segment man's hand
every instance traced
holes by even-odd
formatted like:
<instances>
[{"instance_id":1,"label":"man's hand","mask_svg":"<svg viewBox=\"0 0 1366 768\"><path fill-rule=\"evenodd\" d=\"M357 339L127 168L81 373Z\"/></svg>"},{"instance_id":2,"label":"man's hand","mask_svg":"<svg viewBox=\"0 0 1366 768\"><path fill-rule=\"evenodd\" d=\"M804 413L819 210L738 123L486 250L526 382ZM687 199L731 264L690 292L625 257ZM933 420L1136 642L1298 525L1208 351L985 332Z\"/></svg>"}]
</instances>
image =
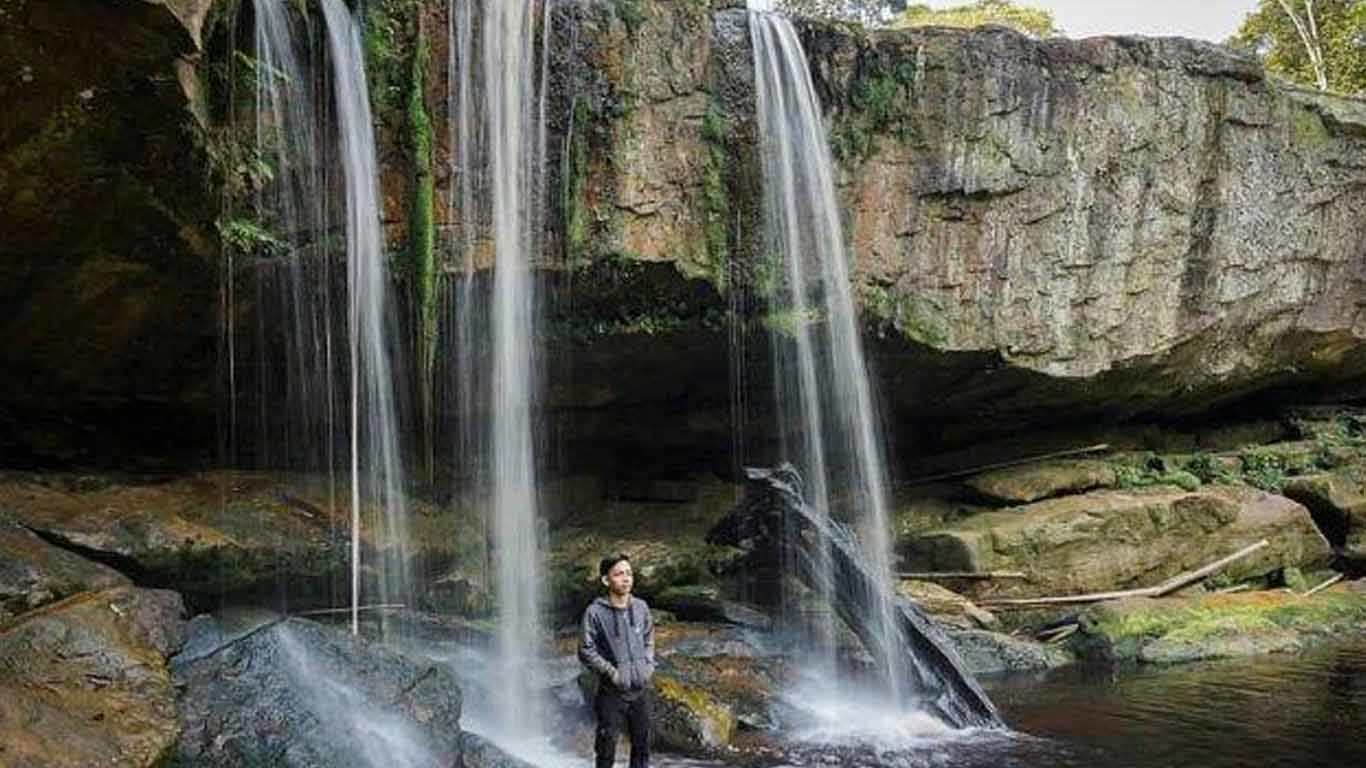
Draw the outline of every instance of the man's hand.
<instances>
[{"instance_id":1,"label":"man's hand","mask_svg":"<svg viewBox=\"0 0 1366 768\"><path fill-rule=\"evenodd\" d=\"M611 674L611 682L618 688L625 688L622 670L618 667L613 667Z\"/></svg>"}]
</instances>

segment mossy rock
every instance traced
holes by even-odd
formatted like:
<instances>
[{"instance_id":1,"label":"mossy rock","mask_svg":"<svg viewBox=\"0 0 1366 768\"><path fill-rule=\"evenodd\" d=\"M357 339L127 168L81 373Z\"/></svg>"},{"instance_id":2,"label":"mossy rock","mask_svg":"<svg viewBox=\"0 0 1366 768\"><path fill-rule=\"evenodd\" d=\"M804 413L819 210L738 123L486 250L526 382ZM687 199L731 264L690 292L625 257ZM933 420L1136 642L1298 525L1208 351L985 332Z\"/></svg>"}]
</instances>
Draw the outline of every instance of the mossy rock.
<instances>
[{"instance_id":1,"label":"mossy rock","mask_svg":"<svg viewBox=\"0 0 1366 768\"><path fill-rule=\"evenodd\" d=\"M1231 564L1222 573L1233 581L1262 578L1288 566L1312 569L1328 564L1333 554L1304 507L1280 496L1244 487L1209 486L1192 493L1168 485L1135 489L1095 491L974 515L930 531L903 538L899 544L907 569L918 571L1022 571L1026 580L981 582L964 586L975 596L977 590L990 590L994 596L1029 596L1085 593L1154 585L1164 579L1202 566L1265 537L1271 544L1254 555Z\"/></svg>"},{"instance_id":2,"label":"mossy rock","mask_svg":"<svg viewBox=\"0 0 1366 768\"><path fill-rule=\"evenodd\" d=\"M1027 503L1060 495L1114 486L1116 482L1116 471L1108 462L1095 460L1043 462L985 472L968 479L967 485L985 496L1007 504Z\"/></svg>"},{"instance_id":3,"label":"mossy rock","mask_svg":"<svg viewBox=\"0 0 1366 768\"><path fill-rule=\"evenodd\" d=\"M1335 588L1307 598L1283 591L1156 599L1138 598L1102 604L1086 611L1081 618L1082 632L1075 646L1087 657L1160 664L1278 652L1293 652L1328 639L1341 639L1366 632L1366 594L1346 588Z\"/></svg>"},{"instance_id":4,"label":"mossy rock","mask_svg":"<svg viewBox=\"0 0 1366 768\"><path fill-rule=\"evenodd\" d=\"M656 742L663 748L687 754L710 754L729 744L735 732L736 718L731 708L716 699L704 689L684 683L672 677L660 674L654 678L655 698L653 712L653 723Z\"/></svg>"},{"instance_id":5,"label":"mossy rock","mask_svg":"<svg viewBox=\"0 0 1366 768\"><path fill-rule=\"evenodd\" d=\"M180 734L175 691L165 660L185 641L184 605L174 592L123 587L96 592L82 593L23 616L0 631L0 762L6 765L38 765L64 767L114 765L144 768L165 765Z\"/></svg>"},{"instance_id":6,"label":"mossy rock","mask_svg":"<svg viewBox=\"0 0 1366 768\"><path fill-rule=\"evenodd\" d=\"M44 605L80 592L104 589L129 584L129 578L112 569L45 542L35 534L13 521L0 517L0 624Z\"/></svg>"}]
</instances>

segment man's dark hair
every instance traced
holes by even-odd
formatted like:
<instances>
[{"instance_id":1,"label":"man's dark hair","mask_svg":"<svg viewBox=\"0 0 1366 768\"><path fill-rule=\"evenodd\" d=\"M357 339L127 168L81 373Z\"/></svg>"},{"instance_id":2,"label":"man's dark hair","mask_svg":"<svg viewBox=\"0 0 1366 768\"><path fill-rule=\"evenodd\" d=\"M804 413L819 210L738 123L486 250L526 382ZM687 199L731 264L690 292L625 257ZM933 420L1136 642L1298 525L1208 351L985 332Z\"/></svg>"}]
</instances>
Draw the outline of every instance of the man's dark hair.
<instances>
[{"instance_id":1,"label":"man's dark hair","mask_svg":"<svg viewBox=\"0 0 1366 768\"><path fill-rule=\"evenodd\" d=\"M623 561L630 562L630 557L624 553L616 553L604 558L600 561L600 576L606 576L612 569L615 565Z\"/></svg>"}]
</instances>

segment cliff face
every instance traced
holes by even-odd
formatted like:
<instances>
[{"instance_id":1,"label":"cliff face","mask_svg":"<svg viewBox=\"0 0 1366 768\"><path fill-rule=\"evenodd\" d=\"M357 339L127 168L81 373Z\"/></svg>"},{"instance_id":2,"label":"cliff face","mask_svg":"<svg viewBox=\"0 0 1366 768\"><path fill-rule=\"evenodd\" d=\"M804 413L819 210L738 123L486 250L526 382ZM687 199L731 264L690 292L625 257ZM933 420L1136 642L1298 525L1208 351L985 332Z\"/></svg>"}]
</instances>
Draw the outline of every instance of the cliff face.
<instances>
[{"instance_id":1,"label":"cliff face","mask_svg":"<svg viewBox=\"0 0 1366 768\"><path fill-rule=\"evenodd\" d=\"M1291 89L1268 80L1259 67L1216 46L1178 39L1109 38L1037 41L1001 29L972 32L930 29L861 35L813 26L802 31L840 169L840 189L865 318L879 344L890 397L909 407L919 398L963 415L983 409L1032 421L1061 406L1126 415L1200 409L1273 387L1342 382L1363 374L1361 301L1366 263L1366 104ZM709 35L689 33L662 10L650 14L624 53L644 83L671 83L625 118L612 148L630 169L589 181L587 197L613 201L592 209L609 245L639 259L671 259L684 274L720 275L704 258L709 216L742 213L721 242L726 256L755 261L754 179L748 39L742 10L716 12ZM683 77L699 66L679 66L671 57L708 55L710 75L693 75L681 89L659 73ZM720 120L721 168L707 162L718 155L707 120ZM709 187L730 195L717 206ZM651 39L680 28L662 45ZM675 211L692 213L681 225Z\"/></svg>"},{"instance_id":2,"label":"cliff face","mask_svg":"<svg viewBox=\"0 0 1366 768\"><path fill-rule=\"evenodd\" d=\"M839 189L873 361L894 422L949 437L1088 419L1181 415L1289 387L1300 397L1352 394L1365 372L1366 104L1293 90L1268 80L1257 65L1215 46L1174 39L1033 40L1005 31L914 30L871 33L808 25L801 30L839 167ZM729 0L557 0L550 8L546 251L543 255L552 366L550 401L572 433L619 444L666 443L657 422L622 417L674 405L678 444L725 444L731 320L761 317L757 155L746 13ZM9 340L0 388L12 445L31 443L29 406L41 392L53 414L90 402L110 409L147 402L211 413L217 268L213 215L223 179L195 143L213 130L195 99L228 51L207 45L220 2L101 4L116 36L50 4L4 0L5 68L21 78L4 86L21 110L0 135L3 248L0 323ZM449 197L445 3L386 0L366 6L386 221L394 263L403 265L421 236L410 224L426 216L435 234L438 292L459 234ZM744 336L757 393L766 356L760 334ZM422 152L429 153L434 192L422 207ZM415 270L404 268L398 283L414 289Z\"/></svg>"},{"instance_id":3,"label":"cliff face","mask_svg":"<svg viewBox=\"0 0 1366 768\"><path fill-rule=\"evenodd\" d=\"M843 188L866 307L907 337L938 350L987 352L1011 366L1061 380L1095 380L1091 395L1109 407L1198 407L1273 385L1319 383L1361 375L1366 267L1366 104L1299 92L1268 81L1258 66L1210 45L1181 40L1128 38L1038 42L1002 31L967 34L923 30L858 41L822 32L808 35L813 63L832 106L832 133L845 158Z\"/></svg>"},{"instance_id":4,"label":"cliff face","mask_svg":"<svg viewBox=\"0 0 1366 768\"><path fill-rule=\"evenodd\" d=\"M154 421L206 405L213 359L217 250L212 224L217 202L195 112L202 28L211 0L140 0L120 3L73 0L0 0L0 176L0 380L0 454L17 461L31 450L65 456L85 453L100 437L93 425L112 422L129 434L156 431Z\"/></svg>"}]
</instances>

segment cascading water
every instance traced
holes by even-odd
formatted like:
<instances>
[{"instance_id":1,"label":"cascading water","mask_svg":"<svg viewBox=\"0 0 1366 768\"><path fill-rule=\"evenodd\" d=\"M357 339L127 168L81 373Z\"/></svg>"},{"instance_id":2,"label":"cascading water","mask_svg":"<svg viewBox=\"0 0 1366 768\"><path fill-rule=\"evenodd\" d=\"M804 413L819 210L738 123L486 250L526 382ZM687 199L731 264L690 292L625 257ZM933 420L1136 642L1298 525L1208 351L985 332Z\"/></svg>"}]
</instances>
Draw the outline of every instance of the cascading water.
<instances>
[{"instance_id":1,"label":"cascading water","mask_svg":"<svg viewBox=\"0 0 1366 768\"><path fill-rule=\"evenodd\" d=\"M256 309L254 341L256 364L250 371L250 391L256 400L253 454L257 466L317 471L332 468L336 389L333 382L341 363L335 357L330 319L333 301L329 258L319 240L328 230L326 195L326 148L320 143L319 100L313 76L315 62L299 55L300 42L310 40L306 30L297 31L284 0L258 0L254 6L255 143L256 161L269 170L269 182L256 188L253 223L232 219L230 238L263 240L265 244L244 267L253 284ZM283 376L276 381L276 359Z\"/></svg>"},{"instance_id":2,"label":"cascading water","mask_svg":"<svg viewBox=\"0 0 1366 768\"><path fill-rule=\"evenodd\" d=\"M546 14L549 4L526 0L464 0L451 6L450 72L459 76L451 88L453 143L459 192L452 191L452 201L458 203L465 268L454 301L457 358L465 362L456 373L462 435L460 452L467 457L477 440L478 457L464 463L480 467L478 499L488 507L487 518L492 540L495 588L499 617L497 634L499 695L493 725L509 738L535 737L539 721L531 677L540 646L541 560L535 417L539 377L536 347L537 302L530 264L539 250L542 210L539 202L545 142L544 102L538 92L545 65L536 66L537 9ZM491 294L485 299L475 288L488 283L475 278L474 231L486 227L491 235L494 261ZM469 361L487 360L488 381L475 381ZM473 423L483 424L484 430L470 431Z\"/></svg>"},{"instance_id":3,"label":"cascading water","mask_svg":"<svg viewBox=\"0 0 1366 768\"><path fill-rule=\"evenodd\" d=\"M383 256L377 189L378 179L373 131L360 31L342 0L322 0L333 70L334 93L346 190L346 232L350 382L350 460L352 527L352 629L358 632L360 588L360 537L362 509L372 510L376 518L371 538L379 554L379 600L383 603L404 602L413 591L407 567L406 513L397 436L398 425L386 331L389 307L388 278Z\"/></svg>"},{"instance_id":4,"label":"cascading water","mask_svg":"<svg viewBox=\"0 0 1366 768\"><path fill-rule=\"evenodd\" d=\"M780 15L750 11L762 163L762 219L764 251L772 268L769 292L775 371L775 392L784 460L792 462L803 474L807 502L822 516L849 514L856 517L870 571L889 584L892 575L890 530L885 493L888 482L882 442L848 278L848 260L834 190L832 163L817 100L802 46L792 25ZM899 701L904 673L890 651L897 639L892 602L872 594L866 603L884 651L874 655L889 660L883 693ZM827 624L821 642L824 667L834 668L833 627Z\"/></svg>"}]
</instances>

